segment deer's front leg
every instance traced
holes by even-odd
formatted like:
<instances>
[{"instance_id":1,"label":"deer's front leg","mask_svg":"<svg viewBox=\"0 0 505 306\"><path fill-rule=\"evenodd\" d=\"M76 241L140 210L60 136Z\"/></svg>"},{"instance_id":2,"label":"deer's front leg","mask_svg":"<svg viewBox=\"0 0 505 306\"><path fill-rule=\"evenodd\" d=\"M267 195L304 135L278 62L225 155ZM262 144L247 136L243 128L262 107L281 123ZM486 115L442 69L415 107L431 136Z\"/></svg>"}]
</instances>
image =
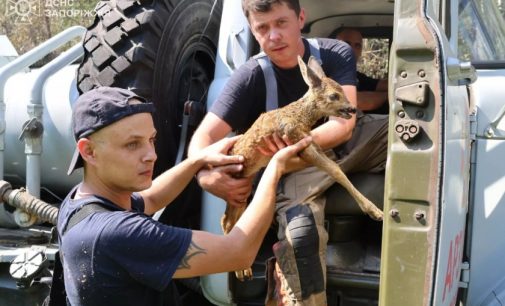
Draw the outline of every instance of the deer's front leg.
<instances>
[{"instance_id":1,"label":"deer's front leg","mask_svg":"<svg viewBox=\"0 0 505 306\"><path fill-rule=\"evenodd\" d=\"M302 159L308 163L312 164L322 170L326 172L347 190L356 201L362 210L372 218L379 221L383 219L383 212L374 204L359 192L348 179L339 166L339 165L326 156L320 148L315 144L313 143L299 154Z\"/></svg>"}]
</instances>

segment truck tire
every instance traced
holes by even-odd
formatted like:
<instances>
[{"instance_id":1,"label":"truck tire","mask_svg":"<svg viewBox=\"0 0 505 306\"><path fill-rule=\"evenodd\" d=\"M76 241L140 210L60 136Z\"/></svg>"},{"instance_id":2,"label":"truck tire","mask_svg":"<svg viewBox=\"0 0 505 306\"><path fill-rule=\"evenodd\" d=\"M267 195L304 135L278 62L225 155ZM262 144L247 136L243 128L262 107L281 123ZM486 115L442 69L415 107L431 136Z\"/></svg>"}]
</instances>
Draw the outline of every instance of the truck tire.
<instances>
[{"instance_id":1,"label":"truck tire","mask_svg":"<svg viewBox=\"0 0 505 306\"><path fill-rule=\"evenodd\" d=\"M185 100L193 100L200 103L201 108L205 108L207 90L213 77L222 4L222 0L113 0L98 2L95 8L96 16L93 24L88 28L83 41L85 53L77 72L77 83L80 94L98 86L115 86L129 89L154 102L157 110L153 120L158 131L156 148L158 157L155 169L155 176L174 164L178 147Z\"/></svg>"},{"instance_id":2,"label":"truck tire","mask_svg":"<svg viewBox=\"0 0 505 306\"><path fill-rule=\"evenodd\" d=\"M155 167L155 176L174 165L178 149L185 101L190 100L198 103L192 108L205 111L207 91L213 78L222 6L222 0L112 0L98 2L95 8L96 14L94 22L88 29L83 40L84 57L77 71L77 85L80 93L102 86L111 86L127 88L153 102L156 107L154 122L157 132L156 150L158 157ZM200 189L194 181L167 207L159 220L166 224L196 229L200 229ZM176 299L177 294L170 295L167 305L179 304L190 305L212 305L201 296L201 289L188 286L186 282L175 282L179 292L184 299ZM199 120L192 117L191 124L187 137L188 141Z\"/></svg>"}]
</instances>

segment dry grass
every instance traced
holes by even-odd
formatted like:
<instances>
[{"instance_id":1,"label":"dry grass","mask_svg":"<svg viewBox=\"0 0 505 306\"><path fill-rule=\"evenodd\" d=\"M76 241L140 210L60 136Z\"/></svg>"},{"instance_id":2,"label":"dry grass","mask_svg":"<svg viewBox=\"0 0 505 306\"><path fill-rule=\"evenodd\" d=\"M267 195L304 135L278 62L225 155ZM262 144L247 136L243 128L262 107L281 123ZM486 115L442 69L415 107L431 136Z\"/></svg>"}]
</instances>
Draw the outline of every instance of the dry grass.
<instances>
[{"instance_id":1,"label":"dry grass","mask_svg":"<svg viewBox=\"0 0 505 306\"><path fill-rule=\"evenodd\" d=\"M389 51L389 43L388 39L363 39L363 49L362 56L357 65L358 71L359 71L369 76L374 78L379 79L387 78L388 71Z\"/></svg>"}]
</instances>

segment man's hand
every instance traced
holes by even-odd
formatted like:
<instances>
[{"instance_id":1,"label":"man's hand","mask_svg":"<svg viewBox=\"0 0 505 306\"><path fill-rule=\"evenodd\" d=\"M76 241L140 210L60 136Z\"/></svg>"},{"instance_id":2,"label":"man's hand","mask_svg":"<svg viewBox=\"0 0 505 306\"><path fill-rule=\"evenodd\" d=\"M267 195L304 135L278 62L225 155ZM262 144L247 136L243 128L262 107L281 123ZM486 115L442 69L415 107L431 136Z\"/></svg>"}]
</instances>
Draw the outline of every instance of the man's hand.
<instances>
[{"instance_id":1,"label":"man's hand","mask_svg":"<svg viewBox=\"0 0 505 306\"><path fill-rule=\"evenodd\" d=\"M216 167L211 168L213 169L202 169L197 174L197 179L200 186L205 190L220 198L224 199L227 203L233 206L240 207L247 204L247 200L252 190L252 180L254 176L247 178L236 178L232 175L239 173L242 169L242 165L237 164L235 165L231 165Z\"/></svg>"},{"instance_id":2,"label":"man's hand","mask_svg":"<svg viewBox=\"0 0 505 306\"><path fill-rule=\"evenodd\" d=\"M241 163L243 163L244 159L241 155L228 155L228 153L237 140L242 136L240 135L228 138L224 138L209 146L201 150L196 158L206 164L206 168L212 168L215 166L220 166L231 165L240 166L240 172L241 168Z\"/></svg>"},{"instance_id":3,"label":"man's hand","mask_svg":"<svg viewBox=\"0 0 505 306\"><path fill-rule=\"evenodd\" d=\"M269 164L275 165L277 169L277 173L282 175L287 173L290 171L289 167L291 159L298 153L307 147L312 141L312 136L307 136L295 144L291 145L288 141L288 146L281 149L273 156Z\"/></svg>"},{"instance_id":4,"label":"man's hand","mask_svg":"<svg viewBox=\"0 0 505 306\"><path fill-rule=\"evenodd\" d=\"M280 150L292 144L287 136L288 135L279 136L276 132L268 136L263 137L264 147L258 147L258 151L264 155L272 157ZM286 162L286 169L287 173L300 170L308 166L308 164L295 154Z\"/></svg>"},{"instance_id":5,"label":"man's hand","mask_svg":"<svg viewBox=\"0 0 505 306\"><path fill-rule=\"evenodd\" d=\"M252 181L253 177L249 178L235 178L234 175L238 174L243 168L242 162L244 161L243 157L238 155L234 156L225 155L241 135L229 138L225 138L203 149L199 154L201 160L205 162L207 166L200 170L196 175L198 182L202 188L218 197L224 199L228 204L239 207L247 204L247 200L252 190Z\"/></svg>"},{"instance_id":6,"label":"man's hand","mask_svg":"<svg viewBox=\"0 0 505 306\"><path fill-rule=\"evenodd\" d=\"M276 133L272 133L271 135L265 136L263 138L264 147L260 146L259 145L258 149L263 155L272 157L276 152L286 147L290 144L289 138L286 135L280 136Z\"/></svg>"}]
</instances>

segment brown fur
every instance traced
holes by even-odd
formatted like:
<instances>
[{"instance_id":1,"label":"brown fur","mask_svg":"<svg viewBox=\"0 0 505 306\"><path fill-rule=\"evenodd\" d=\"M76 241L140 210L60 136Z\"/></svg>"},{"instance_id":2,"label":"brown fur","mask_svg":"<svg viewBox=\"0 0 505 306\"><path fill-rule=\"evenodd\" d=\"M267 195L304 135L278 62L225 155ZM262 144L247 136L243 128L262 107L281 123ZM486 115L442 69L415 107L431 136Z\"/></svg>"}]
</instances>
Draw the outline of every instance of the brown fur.
<instances>
[{"instance_id":1,"label":"brown fur","mask_svg":"<svg viewBox=\"0 0 505 306\"><path fill-rule=\"evenodd\" d=\"M242 155L244 159L244 168L241 174L242 177L248 177L256 173L268 164L270 158L260 153L257 148L263 145L263 137L276 133L280 135L287 135L291 142L295 143L310 134L311 129L318 120L327 116L336 116L348 119L357 111L347 100L341 86L333 80L325 76L323 70L314 58L309 58L308 68L299 56L299 65L304 79L309 86L307 93L300 99L282 108L263 113L235 144L230 153L234 155ZM317 144L312 143L299 154L304 161L317 167L326 172L347 190L354 198L362 210L376 220L382 220L384 214L355 188L337 164L326 156ZM238 208L227 204L226 210L222 218L221 223L224 233L228 233L232 228L244 211L245 207ZM236 275L241 280L252 277L252 270L248 269L243 271L236 271Z\"/></svg>"}]
</instances>

